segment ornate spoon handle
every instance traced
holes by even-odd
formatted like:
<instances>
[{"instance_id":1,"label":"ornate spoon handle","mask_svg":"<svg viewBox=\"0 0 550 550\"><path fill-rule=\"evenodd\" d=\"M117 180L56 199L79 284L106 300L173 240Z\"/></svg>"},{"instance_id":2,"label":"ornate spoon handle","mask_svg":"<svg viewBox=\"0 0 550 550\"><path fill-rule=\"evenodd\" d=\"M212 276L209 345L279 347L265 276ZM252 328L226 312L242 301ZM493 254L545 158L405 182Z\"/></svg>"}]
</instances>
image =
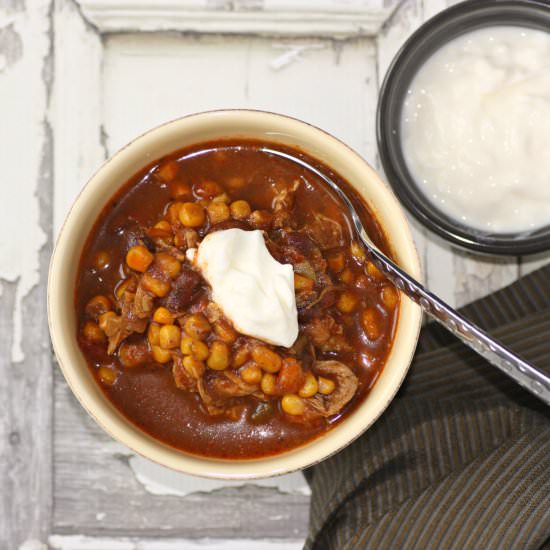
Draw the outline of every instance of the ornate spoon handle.
<instances>
[{"instance_id":1,"label":"ornate spoon handle","mask_svg":"<svg viewBox=\"0 0 550 550\"><path fill-rule=\"evenodd\" d=\"M382 253L373 246L363 230L359 232L364 245L370 253L373 262L397 288L401 290L431 316L476 352L513 379L520 385L550 406L550 377L522 359L463 316L439 298L428 291L421 284L406 273Z\"/></svg>"},{"instance_id":2,"label":"ornate spoon handle","mask_svg":"<svg viewBox=\"0 0 550 550\"><path fill-rule=\"evenodd\" d=\"M443 301L428 291L417 281L401 269L373 244L366 233L356 209L347 195L332 179L300 158L266 147L264 151L276 156L282 157L301 166L314 173L320 178L339 196L349 209L350 216L357 232L375 264L395 286L401 290L446 328L476 352L548 405L550 405L550 377L525 361L494 339L473 323L469 321Z\"/></svg>"}]
</instances>

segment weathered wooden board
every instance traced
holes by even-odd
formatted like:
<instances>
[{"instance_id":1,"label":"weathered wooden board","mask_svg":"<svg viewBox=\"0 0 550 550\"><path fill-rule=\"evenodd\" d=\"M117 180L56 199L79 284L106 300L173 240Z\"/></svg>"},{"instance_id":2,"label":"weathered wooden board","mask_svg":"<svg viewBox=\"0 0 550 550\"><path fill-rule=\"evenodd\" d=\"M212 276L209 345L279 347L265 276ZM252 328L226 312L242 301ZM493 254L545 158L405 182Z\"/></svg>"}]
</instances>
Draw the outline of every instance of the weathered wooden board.
<instances>
[{"instance_id":1,"label":"weathered wooden board","mask_svg":"<svg viewBox=\"0 0 550 550\"><path fill-rule=\"evenodd\" d=\"M51 80L51 51L50 0L36 0L32 11L25 10L24 2L12 1L0 3L0 164L2 171L0 214L0 356L0 549L16 548L27 541L45 540L49 532L52 509L52 374L45 306L45 280L51 246L52 144L50 128L46 116Z\"/></svg>"}]
</instances>

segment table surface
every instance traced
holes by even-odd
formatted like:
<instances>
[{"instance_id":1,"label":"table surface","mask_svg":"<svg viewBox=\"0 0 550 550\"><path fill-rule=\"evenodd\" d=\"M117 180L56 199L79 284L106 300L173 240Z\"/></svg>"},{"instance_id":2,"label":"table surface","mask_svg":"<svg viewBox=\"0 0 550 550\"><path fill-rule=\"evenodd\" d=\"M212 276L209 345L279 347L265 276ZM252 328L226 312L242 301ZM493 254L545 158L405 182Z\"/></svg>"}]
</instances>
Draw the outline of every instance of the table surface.
<instances>
[{"instance_id":1,"label":"table surface","mask_svg":"<svg viewBox=\"0 0 550 550\"><path fill-rule=\"evenodd\" d=\"M57 230L79 189L103 160L136 135L157 124L191 112L228 107L258 108L290 114L318 125L344 140L379 169L374 122L378 89L389 62L402 43L419 24L452 2L442 0L189 0L158 2L145 0L0 0L0 160L3 192L9 197L0 204L0 457L0 549L69 549L300 548L307 531L309 491L301 473L246 485L201 480L169 471L138 457L105 434L76 402L55 364L48 335L46 312L47 268ZM512 282L522 274L548 262L548 257L495 259L457 251L412 222L428 288L458 306Z\"/></svg>"}]
</instances>

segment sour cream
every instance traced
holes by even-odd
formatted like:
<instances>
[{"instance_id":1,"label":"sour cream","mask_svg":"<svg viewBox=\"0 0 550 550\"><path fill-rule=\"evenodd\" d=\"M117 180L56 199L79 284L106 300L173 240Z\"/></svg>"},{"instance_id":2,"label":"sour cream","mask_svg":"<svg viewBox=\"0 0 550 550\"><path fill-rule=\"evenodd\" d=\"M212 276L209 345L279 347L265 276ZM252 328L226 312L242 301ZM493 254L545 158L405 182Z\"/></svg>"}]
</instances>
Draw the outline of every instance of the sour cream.
<instances>
[{"instance_id":1,"label":"sour cream","mask_svg":"<svg viewBox=\"0 0 550 550\"><path fill-rule=\"evenodd\" d=\"M212 233L206 236L200 244L197 253L189 255L194 261L212 288L212 298L232 323L237 331L275 345L291 347L298 336L298 317L294 290L293 265L279 263L272 257L267 248L261 231L244 231L240 229L229 229Z\"/></svg>"},{"instance_id":2,"label":"sour cream","mask_svg":"<svg viewBox=\"0 0 550 550\"><path fill-rule=\"evenodd\" d=\"M492 232L520 232L532 230L550 223L550 33L521 27L494 26L472 31L449 42L428 59L412 80L402 111L401 132L405 159L412 176L423 193L449 216L471 227Z\"/></svg>"}]
</instances>

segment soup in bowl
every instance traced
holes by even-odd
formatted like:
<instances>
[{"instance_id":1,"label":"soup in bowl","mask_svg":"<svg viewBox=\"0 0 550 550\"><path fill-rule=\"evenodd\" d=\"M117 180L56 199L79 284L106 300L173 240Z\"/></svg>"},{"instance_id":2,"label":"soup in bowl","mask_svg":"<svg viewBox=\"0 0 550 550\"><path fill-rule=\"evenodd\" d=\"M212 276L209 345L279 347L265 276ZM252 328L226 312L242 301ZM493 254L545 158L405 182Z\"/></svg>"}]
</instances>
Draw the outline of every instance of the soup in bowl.
<instances>
[{"instance_id":1,"label":"soup in bowl","mask_svg":"<svg viewBox=\"0 0 550 550\"><path fill-rule=\"evenodd\" d=\"M323 181L326 176L343 188L355 205L373 242L415 277L419 277L418 259L407 223L395 198L374 172L358 155L327 133L294 119L265 112L236 110L204 113L177 120L144 134L111 158L87 184L70 212L60 234L51 264L48 298L50 328L56 355L69 385L82 404L107 432L140 454L163 465L195 475L240 479L275 475L306 467L343 448L370 426L389 404L406 374L416 344L421 318L420 309L390 284L372 264L354 232L345 206Z\"/></svg>"}]
</instances>

